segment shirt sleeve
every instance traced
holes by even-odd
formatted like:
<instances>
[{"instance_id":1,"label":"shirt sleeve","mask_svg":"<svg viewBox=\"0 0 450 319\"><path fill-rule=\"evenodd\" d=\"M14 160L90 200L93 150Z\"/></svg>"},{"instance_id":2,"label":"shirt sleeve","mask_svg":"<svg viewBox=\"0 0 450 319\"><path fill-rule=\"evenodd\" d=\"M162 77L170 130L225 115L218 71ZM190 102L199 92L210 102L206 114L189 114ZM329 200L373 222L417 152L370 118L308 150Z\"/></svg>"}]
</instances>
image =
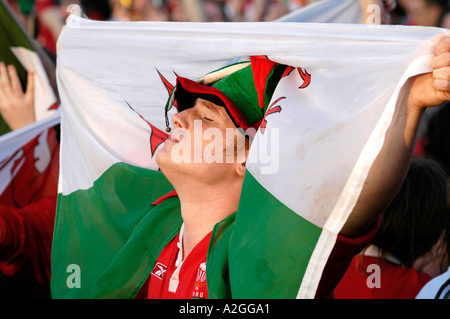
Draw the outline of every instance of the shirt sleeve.
<instances>
[{"instance_id":1,"label":"shirt sleeve","mask_svg":"<svg viewBox=\"0 0 450 319\"><path fill-rule=\"evenodd\" d=\"M375 236L379 228L381 219L381 215L372 223L367 232L359 236L352 238L338 234L337 240L323 271L316 294L316 299L334 298L333 290L338 284L345 273L351 262L353 257L362 251L365 247L369 245Z\"/></svg>"}]
</instances>

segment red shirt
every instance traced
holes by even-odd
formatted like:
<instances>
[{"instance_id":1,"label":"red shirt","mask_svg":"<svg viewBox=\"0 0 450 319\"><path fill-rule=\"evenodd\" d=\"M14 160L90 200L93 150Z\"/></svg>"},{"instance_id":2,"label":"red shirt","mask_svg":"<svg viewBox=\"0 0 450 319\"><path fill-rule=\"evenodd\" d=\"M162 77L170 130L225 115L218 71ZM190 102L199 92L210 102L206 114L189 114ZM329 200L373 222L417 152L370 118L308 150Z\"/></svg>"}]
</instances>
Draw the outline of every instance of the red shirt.
<instances>
[{"instance_id":1,"label":"red shirt","mask_svg":"<svg viewBox=\"0 0 450 319\"><path fill-rule=\"evenodd\" d=\"M315 298L318 299L334 298L334 289L344 275L351 262L353 257L362 251L365 247L369 245L375 236L379 228L381 217L380 215L365 233L357 237L351 238L338 234L336 242L325 266L316 294Z\"/></svg>"},{"instance_id":2,"label":"red shirt","mask_svg":"<svg viewBox=\"0 0 450 319\"><path fill-rule=\"evenodd\" d=\"M413 268L408 268L402 265L391 262L385 259L367 255L363 257L364 267L361 264L361 255L357 255L353 259L351 264L341 281L335 290L335 295L337 299L414 299L421 289L431 278L429 275L419 272ZM372 285L368 286L367 281L372 282L370 277L376 273L372 270L366 274L365 271L370 264L379 265L379 287Z\"/></svg>"},{"instance_id":3,"label":"red shirt","mask_svg":"<svg viewBox=\"0 0 450 319\"><path fill-rule=\"evenodd\" d=\"M198 243L181 264L179 256L179 234L163 249L150 276L149 282L148 295L148 299L188 299L197 298L208 299L208 294L206 280L206 258L212 231Z\"/></svg>"},{"instance_id":4,"label":"red shirt","mask_svg":"<svg viewBox=\"0 0 450 319\"><path fill-rule=\"evenodd\" d=\"M180 269L178 286L175 293L169 291L170 279L177 267L175 266L178 257L179 247L178 249L179 237L178 235L165 247L160 255L150 276L136 297L138 299L145 298L154 299L158 298L163 299L175 299L208 298L208 294L206 282L206 258L211 236L210 232L192 251L187 257ZM339 282L352 260L352 257L362 251L371 241L376 234L379 226L380 218L378 218L372 225L366 233L354 238L348 238L339 234L335 245L323 272L315 298L334 298L334 294L333 290Z\"/></svg>"}]
</instances>

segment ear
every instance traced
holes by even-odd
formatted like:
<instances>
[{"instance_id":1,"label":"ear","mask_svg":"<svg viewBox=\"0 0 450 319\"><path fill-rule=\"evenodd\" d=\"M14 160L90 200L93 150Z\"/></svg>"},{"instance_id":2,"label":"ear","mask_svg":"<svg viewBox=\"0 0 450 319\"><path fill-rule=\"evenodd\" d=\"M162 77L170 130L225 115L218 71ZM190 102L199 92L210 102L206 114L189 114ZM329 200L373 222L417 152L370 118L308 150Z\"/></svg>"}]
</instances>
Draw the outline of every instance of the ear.
<instances>
[{"instance_id":1,"label":"ear","mask_svg":"<svg viewBox=\"0 0 450 319\"><path fill-rule=\"evenodd\" d=\"M242 176L242 178L245 174L246 169L245 165L245 161L244 163L238 163L236 167L236 173L239 175L237 176Z\"/></svg>"}]
</instances>

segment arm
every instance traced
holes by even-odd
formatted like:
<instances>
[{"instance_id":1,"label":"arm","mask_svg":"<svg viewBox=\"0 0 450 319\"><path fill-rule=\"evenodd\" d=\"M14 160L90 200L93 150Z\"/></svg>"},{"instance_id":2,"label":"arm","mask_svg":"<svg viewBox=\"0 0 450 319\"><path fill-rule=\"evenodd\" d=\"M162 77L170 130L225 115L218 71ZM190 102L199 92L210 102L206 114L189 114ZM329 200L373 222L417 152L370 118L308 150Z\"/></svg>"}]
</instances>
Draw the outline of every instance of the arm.
<instances>
[{"instance_id":1,"label":"arm","mask_svg":"<svg viewBox=\"0 0 450 319\"><path fill-rule=\"evenodd\" d=\"M414 150L418 128L425 108L439 105L450 99L450 37L443 37L437 44L434 51L435 57L430 61L433 72L416 76L408 80L400 94L393 120L387 132L384 144L371 168L355 207L341 231L343 235L350 237L357 236L364 232L374 219L385 210L400 188L408 170L410 161Z\"/></svg>"},{"instance_id":2,"label":"arm","mask_svg":"<svg viewBox=\"0 0 450 319\"><path fill-rule=\"evenodd\" d=\"M6 67L4 63L0 61L0 113L11 129L15 130L32 123L35 121L34 100L34 73L29 71L28 75L26 92L24 94L16 69L12 64Z\"/></svg>"}]
</instances>

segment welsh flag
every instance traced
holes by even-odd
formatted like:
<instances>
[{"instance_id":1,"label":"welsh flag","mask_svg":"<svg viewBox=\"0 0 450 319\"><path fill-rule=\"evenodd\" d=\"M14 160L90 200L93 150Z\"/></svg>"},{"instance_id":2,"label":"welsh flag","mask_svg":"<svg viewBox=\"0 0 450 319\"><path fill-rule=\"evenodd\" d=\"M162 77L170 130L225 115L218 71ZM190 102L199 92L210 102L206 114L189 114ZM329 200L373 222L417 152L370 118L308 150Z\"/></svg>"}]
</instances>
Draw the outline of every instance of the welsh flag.
<instances>
[{"instance_id":1,"label":"welsh flag","mask_svg":"<svg viewBox=\"0 0 450 319\"><path fill-rule=\"evenodd\" d=\"M269 60L290 66L276 87L263 122L252 143L238 211L217 224L213 232L207 262L208 291L211 298L314 298L325 265L341 228L355 204L369 170L383 143L385 133L391 122L401 87L409 77L428 71L434 37L449 31L435 28L392 26L340 25L279 22L263 23L230 23L98 22L71 15L58 43L58 86L62 104L61 125L61 161L57 213L52 254L52 293L54 298L134 298L150 274L162 249L179 231L182 222L178 198L171 192L173 188L158 169L154 157L166 137L164 107L174 86L177 75L194 80L234 62L249 61L251 56L266 56ZM177 110L172 108L169 117Z\"/></svg>"},{"instance_id":2,"label":"welsh flag","mask_svg":"<svg viewBox=\"0 0 450 319\"><path fill-rule=\"evenodd\" d=\"M23 87L26 88L26 71L35 71L35 108L36 122L12 132L0 114L0 205L4 205L21 208L44 197L56 196L59 170L59 144L57 136L59 132L53 128L60 123L60 115L57 109L56 86L52 87L52 78L54 80L55 66L23 27L6 1L1 0L0 5L0 60L7 64L15 65Z\"/></svg>"}]
</instances>

